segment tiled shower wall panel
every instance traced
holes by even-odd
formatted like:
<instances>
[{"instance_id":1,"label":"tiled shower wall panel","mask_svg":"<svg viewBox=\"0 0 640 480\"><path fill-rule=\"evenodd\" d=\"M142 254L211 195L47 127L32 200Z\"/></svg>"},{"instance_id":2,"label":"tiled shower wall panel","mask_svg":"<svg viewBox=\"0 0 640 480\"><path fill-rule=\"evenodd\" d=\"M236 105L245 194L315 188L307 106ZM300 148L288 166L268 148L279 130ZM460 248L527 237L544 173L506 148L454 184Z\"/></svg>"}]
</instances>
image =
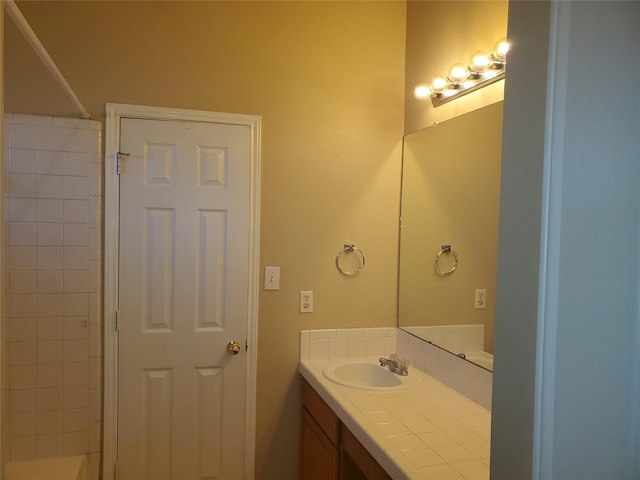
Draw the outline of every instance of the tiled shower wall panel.
<instances>
[{"instance_id":1,"label":"tiled shower wall panel","mask_svg":"<svg viewBox=\"0 0 640 480\"><path fill-rule=\"evenodd\" d=\"M5 346L8 381L5 382L7 406L4 418L8 423L8 452L11 460L89 453L93 468L99 462L101 411L101 156L101 123L88 120L12 114L5 114L6 128L4 190L6 250L4 275L5 313Z\"/></svg>"}]
</instances>

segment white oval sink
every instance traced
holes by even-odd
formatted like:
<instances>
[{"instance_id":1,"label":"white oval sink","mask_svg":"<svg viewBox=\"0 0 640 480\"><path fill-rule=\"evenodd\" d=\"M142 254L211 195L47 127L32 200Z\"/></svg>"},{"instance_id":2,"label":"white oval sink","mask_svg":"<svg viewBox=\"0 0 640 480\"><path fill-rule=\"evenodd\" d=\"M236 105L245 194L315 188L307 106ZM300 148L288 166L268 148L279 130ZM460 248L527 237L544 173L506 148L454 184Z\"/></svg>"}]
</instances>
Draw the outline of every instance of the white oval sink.
<instances>
[{"instance_id":1,"label":"white oval sink","mask_svg":"<svg viewBox=\"0 0 640 480\"><path fill-rule=\"evenodd\" d=\"M347 361L335 363L326 368L323 373L329 380L342 385L354 388L378 390L388 390L409 388L418 384L423 380L421 375L416 369L410 369L408 376L401 376L392 372L386 367L381 367L377 362L361 360L347 360Z\"/></svg>"}]
</instances>

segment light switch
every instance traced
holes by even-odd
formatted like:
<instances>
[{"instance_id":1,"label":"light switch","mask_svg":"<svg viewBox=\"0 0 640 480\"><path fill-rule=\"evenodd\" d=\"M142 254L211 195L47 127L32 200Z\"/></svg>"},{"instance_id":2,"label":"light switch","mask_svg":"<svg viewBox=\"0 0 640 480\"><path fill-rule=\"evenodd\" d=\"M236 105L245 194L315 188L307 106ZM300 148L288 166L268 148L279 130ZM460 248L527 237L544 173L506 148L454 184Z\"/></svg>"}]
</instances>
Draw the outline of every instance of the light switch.
<instances>
[{"instance_id":1,"label":"light switch","mask_svg":"<svg viewBox=\"0 0 640 480\"><path fill-rule=\"evenodd\" d=\"M265 266L264 283L264 290L279 290L280 271L280 267L272 266Z\"/></svg>"}]
</instances>

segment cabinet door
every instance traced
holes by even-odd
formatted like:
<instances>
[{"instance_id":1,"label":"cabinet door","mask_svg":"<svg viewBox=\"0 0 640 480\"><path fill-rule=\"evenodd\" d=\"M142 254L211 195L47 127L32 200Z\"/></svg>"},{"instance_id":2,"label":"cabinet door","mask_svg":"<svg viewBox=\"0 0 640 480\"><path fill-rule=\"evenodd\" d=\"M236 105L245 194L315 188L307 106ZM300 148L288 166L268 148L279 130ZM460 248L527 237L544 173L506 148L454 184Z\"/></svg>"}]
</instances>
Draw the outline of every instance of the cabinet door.
<instances>
[{"instance_id":1,"label":"cabinet door","mask_svg":"<svg viewBox=\"0 0 640 480\"><path fill-rule=\"evenodd\" d=\"M342 425L342 453L343 459L342 476L342 480L391 480L391 478L368 451L364 447L348 429L345 425Z\"/></svg>"},{"instance_id":2,"label":"cabinet door","mask_svg":"<svg viewBox=\"0 0 640 480\"><path fill-rule=\"evenodd\" d=\"M300 480L337 480L339 476L340 455L339 450L329 439L306 409L302 408L301 434L300 457Z\"/></svg>"}]
</instances>

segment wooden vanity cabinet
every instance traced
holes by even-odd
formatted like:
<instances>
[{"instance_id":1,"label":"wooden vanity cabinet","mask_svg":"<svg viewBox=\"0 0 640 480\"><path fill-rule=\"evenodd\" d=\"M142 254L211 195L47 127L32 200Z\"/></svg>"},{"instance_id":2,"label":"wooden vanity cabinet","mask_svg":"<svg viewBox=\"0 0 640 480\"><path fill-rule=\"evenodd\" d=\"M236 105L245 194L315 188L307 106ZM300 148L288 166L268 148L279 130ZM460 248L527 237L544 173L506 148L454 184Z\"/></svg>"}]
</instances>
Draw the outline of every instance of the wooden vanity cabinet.
<instances>
[{"instance_id":1,"label":"wooden vanity cabinet","mask_svg":"<svg viewBox=\"0 0 640 480\"><path fill-rule=\"evenodd\" d=\"M391 480L391 478L387 473L377 462L373 457L348 429L342 424L341 446L342 452L342 479L357 480Z\"/></svg>"},{"instance_id":2,"label":"wooden vanity cabinet","mask_svg":"<svg viewBox=\"0 0 640 480\"><path fill-rule=\"evenodd\" d=\"M341 423L337 416L303 377L301 381L302 385L301 389L302 405L300 447L300 466L299 471L301 480L336 480L340 478L340 445Z\"/></svg>"},{"instance_id":3,"label":"wooden vanity cabinet","mask_svg":"<svg viewBox=\"0 0 640 480\"><path fill-rule=\"evenodd\" d=\"M300 453L299 478L303 480L391 480L391 478L341 421L337 416L305 379L301 378L301 395L302 399L301 418Z\"/></svg>"}]
</instances>

